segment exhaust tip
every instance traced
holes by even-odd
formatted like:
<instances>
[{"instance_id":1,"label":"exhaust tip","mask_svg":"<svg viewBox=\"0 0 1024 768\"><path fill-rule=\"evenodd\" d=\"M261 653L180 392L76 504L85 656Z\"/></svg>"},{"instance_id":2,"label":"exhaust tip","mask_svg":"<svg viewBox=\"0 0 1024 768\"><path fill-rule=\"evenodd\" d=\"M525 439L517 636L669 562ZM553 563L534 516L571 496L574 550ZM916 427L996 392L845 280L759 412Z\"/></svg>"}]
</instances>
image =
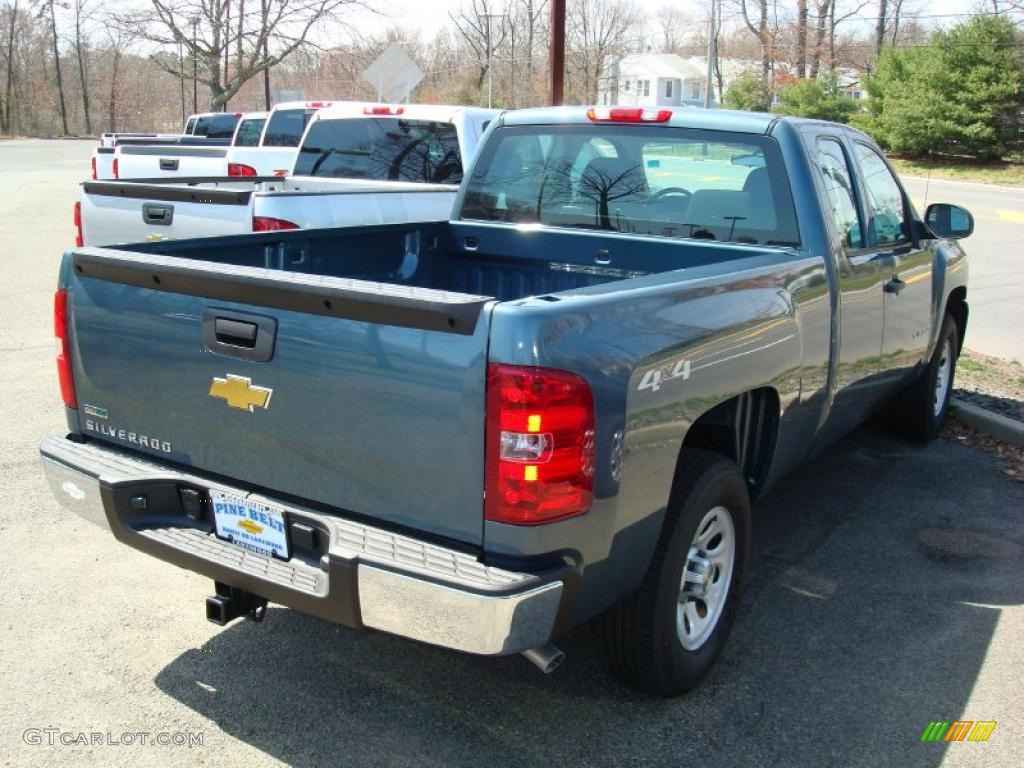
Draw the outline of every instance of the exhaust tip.
<instances>
[{"instance_id":1,"label":"exhaust tip","mask_svg":"<svg viewBox=\"0 0 1024 768\"><path fill-rule=\"evenodd\" d=\"M527 659L545 674L550 674L561 665L565 658L565 653L552 643L548 643L547 645L537 648L525 650L521 655Z\"/></svg>"}]
</instances>

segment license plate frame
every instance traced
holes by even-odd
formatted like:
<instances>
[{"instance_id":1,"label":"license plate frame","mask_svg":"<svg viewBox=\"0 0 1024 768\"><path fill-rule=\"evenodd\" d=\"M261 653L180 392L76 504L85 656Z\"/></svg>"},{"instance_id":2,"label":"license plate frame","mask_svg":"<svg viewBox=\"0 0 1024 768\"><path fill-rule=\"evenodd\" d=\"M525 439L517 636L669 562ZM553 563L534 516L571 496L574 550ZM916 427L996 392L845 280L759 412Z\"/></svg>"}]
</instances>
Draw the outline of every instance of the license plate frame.
<instances>
[{"instance_id":1,"label":"license plate frame","mask_svg":"<svg viewBox=\"0 0 1024 768\"><path fill-rule=\"evenodd\" d=\"M267 502L216 489L209 489L217 536L243 549L265 556L288 560L290 553L284 508Z\"/></svg>"}]
</instances>

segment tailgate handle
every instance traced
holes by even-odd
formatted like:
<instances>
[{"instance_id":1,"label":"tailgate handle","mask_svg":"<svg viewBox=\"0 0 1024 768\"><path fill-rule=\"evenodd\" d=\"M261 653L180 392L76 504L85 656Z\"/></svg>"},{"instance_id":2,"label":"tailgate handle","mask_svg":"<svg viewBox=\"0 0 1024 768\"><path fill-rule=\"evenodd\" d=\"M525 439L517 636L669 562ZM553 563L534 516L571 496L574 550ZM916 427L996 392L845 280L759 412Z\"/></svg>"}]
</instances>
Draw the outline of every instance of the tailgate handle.
<instances>
[{"instance_id":1,"label":"tailgate handle","mask_svg":"<svg viewBox=\"0 0 1024 768\"><path fill-rule=\"evenodd\" d=\"M216 340L221 343L251 348L255 347L257 335L257 325L251 323L234 320L222 317L216 317L214 325Z\"/></svg>"},{"instance_id":2,"label":"tailgate handle","mask_svg":"<svg viewBox=\"0 0 1024 768\"><path fill-rule=\"evenodd\" d=\"M276 335L276 322L274 318L221 308L208 307L203 310L202 321L202 338L207 349L217 354L257 362L265 362L271 359L274 351Z\"/></svg>"},{"instance_id":3,"label":"tailgate handle","mask_svg":"<svg viewBox=\"0 0 1024 768\"><path fill-rule=\"evenodd\" d=\"M179 167L179 159L173 158L159 158L159 166L161 171L177 171Z\"/></svg>"},{"instance_id":4,"label":"tailgate handle","mask_svg":"<svg viewBox=\"0 0 1024 768\"><path fill-rule=\"evenodd\" d=\"M174 207L170 205L147 203L143 205L142 211L143 219L146 224L168 226L172 224Z\"/></svg>"}]
</instances>

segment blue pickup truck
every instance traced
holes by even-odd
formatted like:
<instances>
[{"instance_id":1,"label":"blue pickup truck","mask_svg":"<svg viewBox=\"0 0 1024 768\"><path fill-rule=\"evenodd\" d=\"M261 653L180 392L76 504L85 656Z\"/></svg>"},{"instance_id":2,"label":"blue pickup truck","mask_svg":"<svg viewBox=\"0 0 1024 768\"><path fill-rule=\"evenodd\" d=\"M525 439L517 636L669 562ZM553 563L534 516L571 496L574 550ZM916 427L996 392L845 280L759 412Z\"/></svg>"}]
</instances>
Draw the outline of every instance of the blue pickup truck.
<instances>
[{"instance_id":1,"label":"blue pickup truck","mask_svg":"<svg viewBox=\"0 0 1024 768\"><path fill-rule=\"evenodd\" d=\"M843 125L749 113L595 107L510 111L494 121L457 197L451 221L258 234L67 251L62 262L55 305L59 376L69 432L41 444L44 471L60 504L104 526L129 546L215 580L206 615L217 623L264 616L268 600L353 628L374 628L447 648L483 655L523 654L547 672L563 658L555 642L571 628L592 620L616 677L654 695L675 695L695 686L720 652L735 616L750 548L751 502L792 469L887 404L899 429L918 440L933 437L943 422L967 319L967 261L957 240L973 231L968 211L938 203L919 216L882 154L867 136Z\"/></svg>"}]
</instances>

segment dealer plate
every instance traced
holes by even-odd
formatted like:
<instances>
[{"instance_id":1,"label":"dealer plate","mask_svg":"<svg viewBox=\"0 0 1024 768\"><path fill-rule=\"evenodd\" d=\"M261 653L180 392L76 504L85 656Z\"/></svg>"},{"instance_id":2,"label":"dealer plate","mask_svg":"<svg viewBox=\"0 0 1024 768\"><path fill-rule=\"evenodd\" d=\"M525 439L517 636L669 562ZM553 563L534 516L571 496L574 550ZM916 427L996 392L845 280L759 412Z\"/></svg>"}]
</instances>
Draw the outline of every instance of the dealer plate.
<instances>
[{"instance_id":1,"label":"dealer plate","mask_svg":"<svg viewBox=\"0 0 1024 768\"><path fill-rule=\"evenodd\" d=\"M210 494L213 509L217 535L245 549L265 555L276 555L283 559L289 559L288 544L285 528L284 512L282 508L257 501L211 489Z\"/></svg>"}]
</instances>

